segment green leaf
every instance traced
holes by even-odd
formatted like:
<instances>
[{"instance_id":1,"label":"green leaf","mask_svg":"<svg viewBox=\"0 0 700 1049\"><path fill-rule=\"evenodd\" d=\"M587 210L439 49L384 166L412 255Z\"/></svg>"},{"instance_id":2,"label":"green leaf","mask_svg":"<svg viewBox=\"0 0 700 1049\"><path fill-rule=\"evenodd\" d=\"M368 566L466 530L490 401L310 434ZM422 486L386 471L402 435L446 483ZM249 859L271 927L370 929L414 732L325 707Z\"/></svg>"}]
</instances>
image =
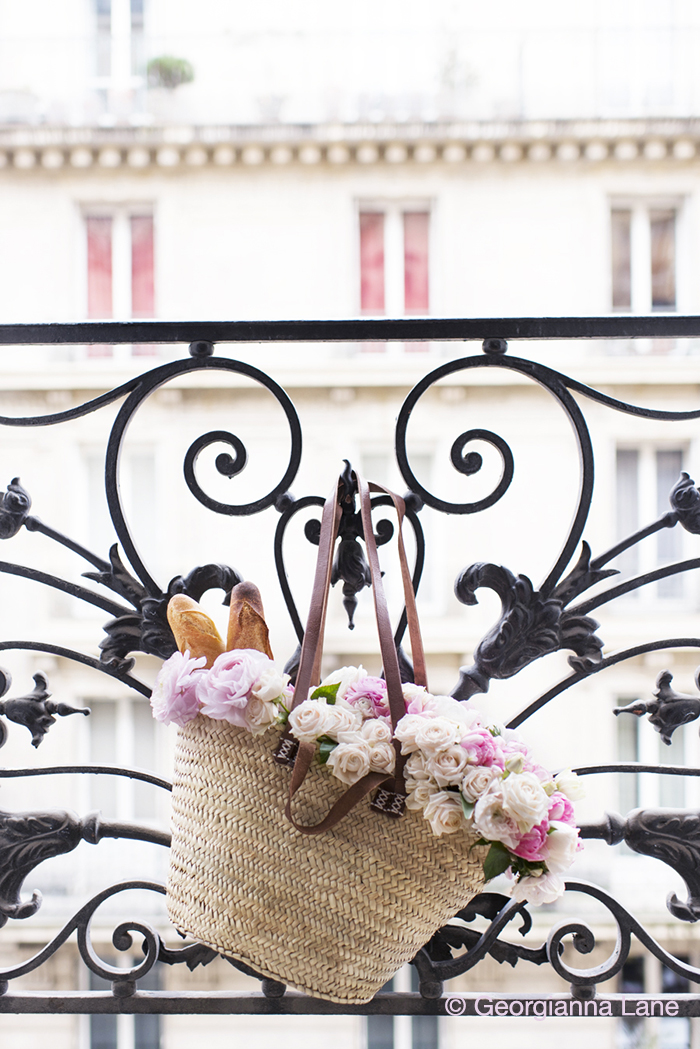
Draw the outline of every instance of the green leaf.
<instances>
[{"instance_id":1,"label":"green leaf","mask_svg":"<svg viewBox=\"0 0 700 1049\"><path fill-rule=\"evenodd\" d=\"M484 872L485 880L489 881L501 874L512 864L512 858L510 854L503 844L499 842L493 842L484 862Z\"/></svg>"},{"instance_id":2,"label":"green leaf","mask_svg":"<svg viewBox=\"0 0 700 1049\"><path fill-rule=\"evenodd\" d=\"M478 838L470 847L470 852L474 848L480 846L486 846L492 844L487 840L482 838Z\"/></svg>"},{"instance_id":3,"label":"green leaf","mask_svg":"<svg viewBox=\"0 0 700 1049\"><path fill-rule=\"evenodd\" d=\"M321 685L315 689L310 698L313 699L325 699L328 705L333 705L335 704L340 683L328 685Z\"/></svg>"},{"instance_id":4,"label":"green leaf","mask_svg":"<svg viewBox=\"0 0 700 1049\"><path fill-rule=\"evenodd\" d=\"M466 819L470 819L472 815L473 811L475 807L475 803L467 802L463 795L460 794L460 797L462 808L463 813Z\"/></svg>"},{"instance_id":5,"label":"green leaf","mask_svg":"<svg viewBox=\"0 0 700 1049\"><path fill-rule=\"evenodd\" d=\"M338 746L337 742L328 737L320 737L319 742L319 762L323 765L327 763L329 755Z\"/></svg>"}]
</instances>

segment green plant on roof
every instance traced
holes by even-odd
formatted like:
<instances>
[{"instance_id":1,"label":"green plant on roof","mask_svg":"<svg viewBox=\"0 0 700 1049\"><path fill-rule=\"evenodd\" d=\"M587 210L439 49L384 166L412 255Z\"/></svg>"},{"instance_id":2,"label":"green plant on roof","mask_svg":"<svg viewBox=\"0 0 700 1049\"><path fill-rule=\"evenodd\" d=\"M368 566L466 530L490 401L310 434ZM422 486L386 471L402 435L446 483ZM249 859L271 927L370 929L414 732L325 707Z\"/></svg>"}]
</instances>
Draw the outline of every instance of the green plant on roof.
<instances>
[{"instance_id":1,"label":"green plant on roof","mask_svg":"<svg viewBox=\"0 0 700 1049\"><path fill-rule=\"evenodd\" d=\"M162 55L151 59L147 65L147 74L149 86L154 87L160 87L172 90L183 84L193 81L194 77L194 71L190 62L183 58L179 58L169 55Z\"/></svg>"}]
</instances>

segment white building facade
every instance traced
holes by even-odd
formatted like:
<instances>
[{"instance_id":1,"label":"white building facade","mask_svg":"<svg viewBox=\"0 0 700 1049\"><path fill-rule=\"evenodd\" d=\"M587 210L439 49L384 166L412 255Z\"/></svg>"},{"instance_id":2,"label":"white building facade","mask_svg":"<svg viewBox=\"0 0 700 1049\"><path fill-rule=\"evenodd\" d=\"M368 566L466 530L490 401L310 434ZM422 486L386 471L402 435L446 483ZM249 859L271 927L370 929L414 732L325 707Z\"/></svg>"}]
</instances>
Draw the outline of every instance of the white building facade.
<instances>
[{"instance_id":1,"label":"white building facade","mask_svg":"<svg viewBox=\"0 0 700 1049\"><path fill-rule=\"evenodd\" d=\"M469 56L458 48L451 81L438 76L447 52L441 44L413 102L400 76L347 94L287 93L273 47L262 67L255 46L231 51L224 4L202 11L203 34L191 33L187 4L77 3L70 40L49 20L33 83L25 90L6 62L0 140L0 323L94 320L282 320L429 316L455 318L700 313L700 133L693 76L681 62L697 31L690 14L680 27L638 24L631 35L636 66L664 42L669 78L642 97L653 77L599 82L595 99L576 109L576 76L561 70L562 93L536 94L536 43L520 47L522 74L499 96L483 72L469 95ZM450 463L451 444L468 429L485 428L508 440L517 464L512 488L494 507L472 517L423 511L429 555L419 603L433 689L448 691L500 610L494 595L481 591L477 608L460 606L452 592L455 576L471 562L492 562L541 582L561 548L577 500L578 452L567 420L547 392L515 372L475 369L451 374L424 396L408 431L411 460L420 483L449 501L483 498L500 474L500 459L487 444L481 474L458 476ZM214 515L195 502L181 478L184 454L198 435L220 427L239 435L252 455L247 471L232 480L216 475L212 457L200 463L205 487L221 500L251 498L274 484L288 451L285 425L273 398L240 376L198 373L159 389L129 431L121 466L123 498L137 542L160 585L201 563L228 562L262 587L277 658L290 656L296 641L279 596L272 555L275 509L249 520ZM304 427L304 453L294 495L325 494L347 458L374 480L405 489L394 460L394 423L404 398L426 372L452 358L481 353L479 342L368 342L223 346L219 350L268 371L290 394ZM577 767L623 761L700 766L696 726L679 729L668 749L646 721L614 719L612 708L651 695L658 672L669 667L678 690L695 695L696 650L692 646L644 654L581 682L527 722L523 730L548 765ZM444 1018L422 1027L402 1017L383 1027L358 1018L288 1019L188 1017L89 1019L67 1015L50 1020L56 1046L178 1049L203 1036L223 1046L235 1035L262 1045L331 1037L344 1047L446 1049L493 1032L493 1019ZM54 656L19 651L5 654L19 693L43 669L56 699L92 707L92 715L58 723L34 756L22 729L12 725L4 765L119 764L171 772L172 737L151 722L147 703L118 682ZM679 471L700 477L697 421L641 420L594 403L587 408L597 462L596 493L585 537L596 555L664 513ZM104 450L115 408L110 407L65 427L4 430L2 487L18 474L33 498L33 513L105 558L114 539L101 492ZM694 410L700 377L698 340L670 338L511 343L509 353L533 358L621 401L672 411ZM68 409L188 351L147 341L116 347L105 344L0 349L1 414L43 415ZM47 899L36 918L8 923L0 936L2 966L30 956L85 899L109 881L166 874L164 849L106 840L45 864L25 888L42 887ZM661 863L591 841L574 871L611 891L675 954L700 966L697 935L664 910L667 891L685 892L679 878ZM596 612L606 655L658 638L696 637L699 590L690 573L667 578ZM62 644L96 656L105 613L83 610L66 595L5 575L1 636ZM55 776L50 805L167 826L167 797L140 784ZM597 821L606 809L699 806L696 779L619 776L590 777L580 819ZM370 598L364 592L351 635L338 596L330 613L327 666L358 662L378 671ZM474 700L505 721L570 671L559 652ZM605 1045L697 1046L700 1031L653 1018L638 1026L598 1019L596 1033ZM567 991L552 971L521 964L512 972L487 960L453 990ZM654 535L615 563L628 577L697 555L696 537L677 528ZM78 581L86 566L40 536L22 533L3 547L3 557ZM561 1039L588 1046L593 1021L508 1021L522 1046ZM205 970L160 973L165 987L229 990L245 984L221 959ZM635 955L612 990L678 991L656 959ZM67 946L49 971L19 980L21 987L87 988L88 978ZM303 616L315 552L298 529L290 538L290 578ZM147 83L147 60L170 54L192 61L195 79L175 87ZM2 781L3 809L46 808L46 780ZM5 1015L1 1024L15 1047L46 1037L45 1019ZM33 29L3 4L0 11L17 64ZM589 913L603 961L615 933L605 913ZM538 914L533 944L569 909ZM420 45L422 18L410 8L403 38ZM152 682L158 660L139 655L135 674ZM107 958L114 922L107 912L97 936ZM238 58L215 83L206 65ZM587 28L579 25L566 38L588 48ZM387 579L395 613L398 593L388 570ZM162 906L150 919L167 928Z\"/></svg>"}]
</instances>

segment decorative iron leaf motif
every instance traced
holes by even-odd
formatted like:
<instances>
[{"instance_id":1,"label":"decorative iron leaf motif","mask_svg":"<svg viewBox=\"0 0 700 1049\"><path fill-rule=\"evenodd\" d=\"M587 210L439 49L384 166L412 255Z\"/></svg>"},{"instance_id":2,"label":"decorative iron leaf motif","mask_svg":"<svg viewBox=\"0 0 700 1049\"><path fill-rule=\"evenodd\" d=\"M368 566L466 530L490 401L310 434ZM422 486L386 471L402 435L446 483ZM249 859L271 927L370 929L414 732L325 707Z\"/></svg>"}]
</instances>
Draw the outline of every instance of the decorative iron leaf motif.
<instances>
[{"instance_id":1,"label":"decorative iron leaf motif","mask_svg":"<svg viewBox=\"0 0 700 1049\"><path fill-rule=\"evenodd\" d=\"M18 533L25 521L31 508L31 498L28 493L20 484L20 479L15 477L0 498L0 539L9 539Z\"/></svg>"},{"instance_id":2,"label":"decorative iron leaf motif","mask_svg":"<svg viewBox=\"0 0 700 1049\"><path fill-rule=\"evenodd\" d=\"M484 938L482 932L459 925L448 924L437 931L411 962L419 972L421 994L431 998L439 997L442 992L442 981L468 971L480 958L469 958L469 952ZM535 948L495 938L486 952L500 964L506 962L514 967L521 959L537 965L545 964L548 960L546 945ZM501 894L488 892L476 895L469 904L454 917L470 923L480 915L493 923L510 902L509 898ZM511 911L508 922L520 917L522 921L519 931L523 937L532 929L532 918L523 903ZM457 953L466 949L466 953Z\"/></svg>"},{"instance_id":3,"label":"decorative iron leaf motif","mask_svg":"<svg viewBox=\"0 0 700 1049\"><path fill-rule=\"evenodd\" d=\"M120 559L118 545L114 544L110 549L109 556L110 570L83 573L83 577L96 582L117 593L135 607L139 608L141 602L146 595L146 591L142 584L131 574Z\"/></svg>"},{"instance_id":4,"label":"decorative iron leaf motif","mask_svg":"<svg viewBox=\"0 0 700 1049\"><path fill-rule=\"evenodd\" d=\"M683 471L678 481L670 494L670 503L677 516L680 523L685 530L693 534L700 534L700 493L688 473Z\"/></svg>"},{"instance_id":5,"label":"decorative iron leaf motif","mask_svg":"<svg viewBox=\"0 0 700 1049\"><path fill-rule=\"evenodd\" d=\"M41 893L35 890L30 901L21 901L21 891L24 880L33 869L47 859L74 850L82 837L82 827L79 821L67 812L15 813L0 812L0 926L6 924L8 918L22 919L32 916L39 908L42 901Z\"/></svg>"},{"instance_id":6,"label":"decorative iron leaf motif","mask_svg":"<svg viewBox=\"0 0 700 1049\"><path fill-rule=\"evenodd\" d=\"M667 900L667 907L673 915L683 921L694 922L700 919L700 813L696 810L640 809L629 814L625 825L624 838L629 847L639 853L657 858L668 865L682 877L688 889L688 899L684 902L679 900L676 894L670 894Z\"/></svg>"},{"instance_id":7,"label":"decorative iron leaf motif","mask_svg":"<svg viewBox=\"0 0 700 1049\"><path fill-rule=\"evenodd\" d=\"M591 586L610 575L616 574L615 570L591 570L590 565L590 546L583 542L581 557L572 572L547 597L535 590L529 578L524 575L516 576L503 566L481 563L474 564L462 572L455 584L456 597L465 605L477 604L476 590L483 586L492 589L499 596L502 606L501 618L480 642L474 654L474 665L460 670L460 681L451 694L458 699L466 699L478 692L487 692L490 679L505 679L513 676L536 659L564 648L576 653L568 661L576 670L587 671L600 661L603 642L594 634L599 625L594 619L565 609L565 605Z\"/></svg>"},{"instance_id":8,"label":"decorative iron leaf motif","mask_svg":"<svg viewBox=\"0 0 700 1049\"><path fill-rule=\"evenodd\" d=\"M35 686L30 694L0 702L0 713L10 720L27 728L32 736L32 744L36 749L56 719L54 715L63 716L79 713L85 715L90 715L90 708L76 708L64 703L55 704L50 699L51 694L48 690L48 682L44 673L40 671L33 675ZM11 683L11 676L5 671L0 671L0 680L3 680L4 688L1 694L5 694ZM6 733L0 741L0 745L5 742Z\"/></svg>"},{"instance_id":9,"label":"decorative iron leaf motif","mask_svg":"<svg viewBox=\"0 0 700 1049\"><path fill-rule=\"evenodd\" d=\"M120 559L116 544L110 551L111 572L84 573L86 577L112 589L133 604L136 610L110 620L103 628L107 636L100 643L101 661L110 664L118 674L126 673L132 668L134 661L126 658L130 652L141 651L166 659L176 651L176 643L167 620L167 607L172 595L183 593L198 601L207 590L219 588L225 591L224 605L229 603L231 588L244 580L234 568L220 564L210 564L193 569L186 577L176 576L170 581L166 593L151 595L126 569Z\"/></svg>"},{"instance_id":10,"label":"decorative iron leaf motif","mask_svg":"<svg viewBox=\"0 0 700 1049\"><path fill-rule=\"evenodd\" d=\"M343 580L343 604L348 617L348 626L350 630L354 629L354 616L357 605L356 595L364 588L371 586L371 574L364 552L358 541L364 534L360 512L355 512L355 502L356 488L352 475L352 467L348 460L345 460L346 467L342 475L344 487L340 499L342 512L339 528L340 541L332 568L331 585L335 586L339 581ZM388 542L394 530L390 521L383 521L378 524L375 538L378 546ZM308 528L307 535L313 542L318 542L318 538L312 539Z\"/></svg>"},{"instance_id":11,"label":"decorative iron leaf motif","mask_svg":"<svg viewBox=\"0 0 700 1049\"><path fill-rule=\"evenodd\" d=\"M654 694L654 699L647 702L636 700L626 706L614 708L614 714L629 713L639 717L649 713L649 721L660 735L665 744L670 745L674 731L681 726L689 723L700 717L700 698L679 693L670 686L674 676L667 670L663 670L656 680L657 690Z\"/></svg>"}]
</instances>

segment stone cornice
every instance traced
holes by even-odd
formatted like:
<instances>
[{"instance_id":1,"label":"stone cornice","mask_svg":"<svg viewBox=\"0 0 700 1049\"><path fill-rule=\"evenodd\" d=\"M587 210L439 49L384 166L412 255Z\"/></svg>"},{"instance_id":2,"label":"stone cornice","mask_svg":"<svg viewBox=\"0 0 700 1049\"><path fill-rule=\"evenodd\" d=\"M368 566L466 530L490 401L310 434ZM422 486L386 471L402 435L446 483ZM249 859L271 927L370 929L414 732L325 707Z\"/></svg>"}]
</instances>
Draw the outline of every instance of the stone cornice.
<instances>
[{"instance_id":1,"label":"stone cornice","mask_svg":"<svg viewBox=\"0 0 700 1049\"><path fill-rule=\"evenodd\" d=\"M136 170L153 167L162 169L272 165L370 165L497 163L573 163L688 162L700 157L700 119L671 118L628 120L510 121L408 123L302 124L117 127L0 126L0 167L43 171Z\"/></svg>"}]
</instances>

